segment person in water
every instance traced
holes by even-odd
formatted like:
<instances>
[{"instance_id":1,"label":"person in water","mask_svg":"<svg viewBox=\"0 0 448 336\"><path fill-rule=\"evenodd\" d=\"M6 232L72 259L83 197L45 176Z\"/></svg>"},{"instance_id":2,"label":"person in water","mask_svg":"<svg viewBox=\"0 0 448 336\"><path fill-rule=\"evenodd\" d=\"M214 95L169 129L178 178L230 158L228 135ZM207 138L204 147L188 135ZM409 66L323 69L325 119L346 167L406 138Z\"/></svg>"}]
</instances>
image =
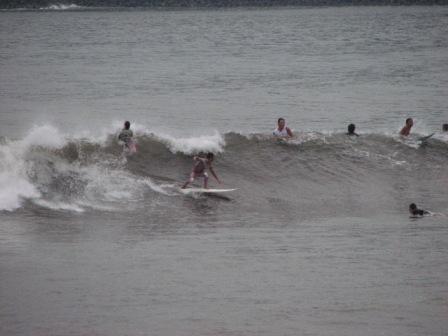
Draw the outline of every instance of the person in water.
<instances>
[{"instance_id":1,"label":"person in water","mask_svg":"<svg viewBox=\"0 0 448 336\"><path fill-rule=\"evenodd\" d=\"M444 124L443 124L442 128L443 132L448 132L448 123Z\"/></svg>"},{"instance_id":2,"label":"person in water","mask_svg":"<svg viewBox=\"0 0 448 336\"><path fill-rule=\"evenodd\" d=\"M411 118L407 118L405 124L405 126L401 129L400 134L402 136L408 136L410 133L411 129L413 125L413 119Z\"/></svg>"},{"instance_id":3,"label":"person in water","mask_svg":"<svg viewBox=\"0 0 448 336\"><path fill-rule=\"evenodd\" d=\"M418 209L415 203L411 203L409 206L409 211L412 216L422 216L430 214L428 211L422 209Z\"/></svg>"},{"instance_id":4,"label":"person in water","mask_svg":"<svg viewBox=\"0 0 448 336\"><path fill-rule=\"evenodd\" d=\"M347 131L346 135L351 136L359 136L359 134L355 133L355 128L356 128L355 124L349 124L348 127L348 133Z\"/></svg>"},{"instance_id":5,"label":"person in water","mask_svg":"<svg viewBox=\"0 0 448 336\"><path fill-rule=\"evenodd\" d=\"M208 175L206 171L208 167L208 169L212 174L219 184L221 184L221 182L216 174L213 169L212 164L214 157L214 153L208 152L206 157L194 156L193 160L195 161L189 180L186 181L182 187L183 190L198 177L203 177L203 185L204 189L208 189Z\"/></svg>"},{"instance_id":6,"label":"person in water","mask_svg":"<svg viewBox=\"0 0 448 336\"><path fill-rule=\"evenodd\" d=\"M125 120L124 127L121 131L118 137L119 140L124 142L126 148L129 148L132 143L133 139L133 133L131 129L130 131L130 122Z\"/></svg>"},{"instance_id":7,"label":"person in water","mask_svg":"<svg viewBox=\"0 0 448 336\"><path fill-rule=\"evenodd\" d=\"M286 138L293 137L293 134L290 128L287 127L285 123L285 119L283 118L279 118L278 120L278 124L277 128L273 131L273 135L277 137Z\"/></svg>"}]
</instances>

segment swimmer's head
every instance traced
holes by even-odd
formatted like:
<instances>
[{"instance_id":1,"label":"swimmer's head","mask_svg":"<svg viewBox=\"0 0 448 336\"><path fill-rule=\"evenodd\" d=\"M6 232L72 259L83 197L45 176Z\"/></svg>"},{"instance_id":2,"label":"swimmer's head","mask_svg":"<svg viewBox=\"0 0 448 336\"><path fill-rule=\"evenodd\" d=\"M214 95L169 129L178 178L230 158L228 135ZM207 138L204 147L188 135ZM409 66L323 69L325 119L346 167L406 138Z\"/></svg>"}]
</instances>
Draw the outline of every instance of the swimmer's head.
<instances>
[{"instance_id":1,"label":"swimmer's head","mask_svg":"<svg viewBox=\"0 0 448 336\"><path fill-rule=\"evenodd\" d=\"M125 121L124 126L125 129L128 130L130 129L130 122L129 121Z\"/></svg>"},{"instance_id":2,"label":"swimmer's head","mask_svg":"<svg viewBox=\"0 0 448 336\"><path fill-rule=\"evenodd\" d=\"M418 209L417 208L417 207L415 203L411 203L409 206L409 211L412 212Z\"/></svg>"},{"instance_id":3,"label":"swimmer's head","mask_svg":"<svg viewBox=\"0 0 448 336\"><path fill-rule=\"evenodd\" d=\"M413 125L413 119L411 118L407 118L406 120L406 124L408 127L412 127Z\"/></svg>"},{"instance_id":4,"label":"swimmer's head","mask_svg":"<svg viewBox=\"0 0 448 336\"><path fill-rule=\"evenodd\" d=\"M281 129L282 128L285 126L285 119L283 118L279 118L278 121L278 125Z\"/></svg>"},{"instance_id":5,"label":"swimmer's head","mask_svg":"<svg viewBox=\"0 0 448 336\"><path fill-rule=\"evenodd\" d=\"M348 132L349 134L353 134L355 130L355 125L353 124L349 124L348 127Z\"/></svg>"},{"instance_id":6,"label":"swimmer's head","mask_svg":"<svg viewBox=\"0 0 448 336\"><path fill-rule=\"evenodd\" d=\"M209 161L213 161L214 157L214 154L212 152L208 152L210 153L207 153L206 157Z\"/></svg>"},{"instance_id":7,"label":"swimmer's head","mask_svg":"<svg viewBox=\"0 0 448 336\"><path fill-rule=\"evenodd\" d=\"M442 128L444 132L448 132L448 124L446 123L447 124L443 124Z\"/></svg>"}]
</instances>

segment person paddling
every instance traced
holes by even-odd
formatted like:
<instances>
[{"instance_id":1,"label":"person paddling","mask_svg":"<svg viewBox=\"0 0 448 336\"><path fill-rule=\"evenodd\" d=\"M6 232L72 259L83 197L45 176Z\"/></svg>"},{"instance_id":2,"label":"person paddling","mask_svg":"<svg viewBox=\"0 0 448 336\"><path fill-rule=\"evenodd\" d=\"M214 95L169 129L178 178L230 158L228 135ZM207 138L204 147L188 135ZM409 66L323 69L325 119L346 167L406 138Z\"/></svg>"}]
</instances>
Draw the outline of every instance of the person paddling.
<instances>
[{"instance_id":1,"label":"person paddling","mask_svg":"<svg viewBox=\"0 0 448 336\"><path fill-rule=\"evenodd\" d=\"M415 203L411 203L409 206L409 211L412 216L422 216L430 214L431 213L426 210L420 209L418 209L416 204Z\"/></svg>"},{"instance_id":2,"label":"person paddling","mask_svg":"<svg viewBox=\"0 0 448 336\"><path fill-rule=\"evenodd\" d=\"M280 138L288 138L293 137L293 133L292 133L291 129L286 126L285 120L284 118L280 118L278 119L277 128L273 131L273 135Z\"/></svg>"},{"instance_id":3,"label":"person paddling","mask_svg":"<svg viewBox=\"0 0 448 336\"><path fill-rule=\"evenodd\" d=\"M413 126L413 119L411 118L407 118L405 124L405 126L401 129L400 134L402 136L409 136L411 129Z\"/></svg>"},{"instance_id":4,"label":"person paddling","mask_svg":"<svg viewBox=\"0 0 448 336\"><path fill-rule=\"evenodd\" d=\"M356 127L354 123L348 125L348 133L347 131L346 135L351 136L358 136L360 135L356 133L355 130Z\"/></svg>"}]
</instances>

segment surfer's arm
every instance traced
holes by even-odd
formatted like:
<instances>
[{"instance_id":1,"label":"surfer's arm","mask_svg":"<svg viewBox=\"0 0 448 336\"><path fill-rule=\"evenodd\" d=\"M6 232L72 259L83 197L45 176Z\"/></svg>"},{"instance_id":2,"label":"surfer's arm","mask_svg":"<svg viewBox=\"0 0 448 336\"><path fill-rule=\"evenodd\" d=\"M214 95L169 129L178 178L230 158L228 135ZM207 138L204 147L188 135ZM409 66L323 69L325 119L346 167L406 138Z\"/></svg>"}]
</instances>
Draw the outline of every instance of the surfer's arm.
<instances>
[{"instance_id":1,"label":"surfer's arm","mask_svg":"<svg viewBox=\"0 0 448 336\"><path fill-rule=\"evenodd\" d=\"M201 161L205 163L207 161L205 159L200 157L201 156L194 156L193 159L195 161Z\"/></svg>"},{"instance_id":2,"label":"surfer's arm","mask_svg":"<svg viewBox=\"0 0 448 336\"><path fill-rule=\"evenodd\" d=\"M209 165L209 167L208 167L210 171L219 184L221 184L221 182L218 177L214 171L213 167Z\"/></svg>"},{"instance_id":3,"label":"surfer's arm","mask_svg":"<svg viewBox=\"0 0 448 336\"><path fill-rule=\"evenodd\" d=\"M286 127L286 130L289 137L293 137L293 134L290 128Z\"/></svg>"}]
</instances>

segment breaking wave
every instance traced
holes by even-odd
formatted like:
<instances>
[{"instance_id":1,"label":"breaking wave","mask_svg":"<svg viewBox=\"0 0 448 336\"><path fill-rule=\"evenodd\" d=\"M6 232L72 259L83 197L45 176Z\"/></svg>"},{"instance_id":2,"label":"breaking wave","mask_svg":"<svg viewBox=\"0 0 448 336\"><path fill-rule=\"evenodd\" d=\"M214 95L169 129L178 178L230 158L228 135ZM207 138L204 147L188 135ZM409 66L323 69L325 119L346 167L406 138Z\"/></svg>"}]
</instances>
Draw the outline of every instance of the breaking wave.
<instances>
[{"instance_id":1,"label":"breaking wave","mask_svg":"<svg viewBox=\"0 0 448 336\"><path fill-rule=\"evenodd\" d=\"M166 198L179 197L178 186L186 177L191 168L193 154L210 151L217 154L215 165L218 172L229 184L243 189L246 196L242 200L248 206L266 203L280 206L284 200L301 200L295 207L310 212L324 211L329 201L333 202L332 206L377 208L378 204L392 199L407 185L418 179L426 179L425 186L437 197L444 197L445 189L440 182L448 182L448 142L444 134L436 135L425 143L420 143L417 137L406 140L383 134L365 134L355 139L342 134L303 133L289 142L279 142L264 134L215 133L196 137L176 137L166 134L157 134L142 128L136 130L138 153L129 157L124 156L122 147L116 140L116 134L109 134L98 140L86 137L75 137L62 134L58 129L47 125L32 128L23 139L14 140L4 139L0 144L0 210L11 211L29 206L43 207L52 210L83 212L87 210L109 211L130 210L142 207L155 206Z\"/></svg>"},{"instance_id":2,"label":"breaking wave","mask_svg":"<svg viewBox=\"0 0 448 336\"><path fill-rule=\"evenodd\" d=\"M52 4L48 6L40 8L42 10L72 10L84 8L81 6L79 6L75 4Z\"/></svg>"}]
</instances>

